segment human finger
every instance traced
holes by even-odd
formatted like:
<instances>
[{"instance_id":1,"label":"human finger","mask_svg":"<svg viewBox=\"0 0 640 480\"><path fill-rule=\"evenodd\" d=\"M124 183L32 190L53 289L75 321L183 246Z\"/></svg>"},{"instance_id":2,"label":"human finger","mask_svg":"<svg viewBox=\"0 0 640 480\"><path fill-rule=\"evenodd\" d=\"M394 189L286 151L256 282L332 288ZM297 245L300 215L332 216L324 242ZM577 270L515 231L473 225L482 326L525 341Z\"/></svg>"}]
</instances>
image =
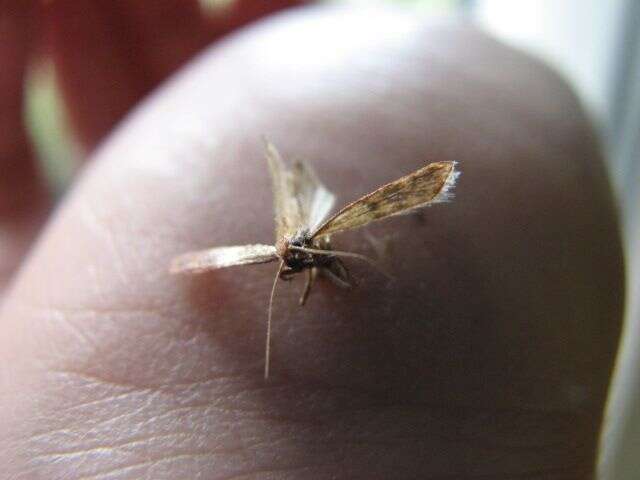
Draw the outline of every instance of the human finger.
<instances>
[{"instance_id":1,"label":"human finger","mask_svg":"<svg viewBox=\"0 0 640 480\"><path fill-rule=\"evenodd\" d=\"M32 472L53 478L69 471L96 477L278 476L284 478L399 478L548 475L585 478L592 474L601 419L621 321L623 281L621 252L612 201L594 135L571 92L551 71L465 26L431 24L390 11L361 13L327 8L281 16L252 29L209 52L156 95L104 147L40 243L6 303L0 323L3 407L11 412L1 430L0 454L17 475ZM306 158L344 203L432 160L457 160L462 174L454 202L429 209L422 219L402 216L375 227L376 235L398 237L391 260L397 281L391 285L362 266L349 265L359 287L344 293L320 281L304 308L298 308L296 283L280 286L275 308L272 378L265 384L262 375L267 296L275 271L267 265L222 271L190 279L169 276L166 265L175 254L209 246L270 242L273 235L270 185L259 139L265 133L286 155ZM340 250L362 251L367 243L355 234L334 239Z\"/></svg>"}]
</instances>

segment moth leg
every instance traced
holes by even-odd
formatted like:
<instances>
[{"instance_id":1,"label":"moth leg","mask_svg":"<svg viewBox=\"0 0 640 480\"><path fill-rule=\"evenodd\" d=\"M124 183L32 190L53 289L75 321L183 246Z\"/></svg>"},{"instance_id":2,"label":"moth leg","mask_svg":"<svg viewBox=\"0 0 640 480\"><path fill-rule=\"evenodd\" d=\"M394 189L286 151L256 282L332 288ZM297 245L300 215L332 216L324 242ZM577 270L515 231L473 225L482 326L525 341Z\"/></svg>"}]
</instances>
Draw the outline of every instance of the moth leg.
<instances>
[{"instance_id":1,"label":"moth leg","mask_svg":"<svg viewBox=\"0 0 640 480\"><path fill-rule=\"evenodd\" d=\"M307 278L304 289L299 300L299 305L302 306L305 304L314 283L317 275L317 268L313 267L307 270Z\"/></svg>"},{"instance_id":2,"label":"moth leg","mask_svg":"<svg viewBox=\"0 0 640 480\"><path fill-rule=\"evenodd\" d=\"M287 267L283 269L279 275L280 279L286 281L290 281L297 272Z\"/></svg>"},{"instance_id":3,"label":"moth leg","mask_svg":"<svg viewBox=\"0 0 640 480\"><path fill-rule=\"evenodd\" d=\"M346 268L341 260L335 257L332 262L323 269L323 274L327 276L333 283L339 287L344 289L348 289L352 287L350 276Z\"/></svg>"}]
</instances>

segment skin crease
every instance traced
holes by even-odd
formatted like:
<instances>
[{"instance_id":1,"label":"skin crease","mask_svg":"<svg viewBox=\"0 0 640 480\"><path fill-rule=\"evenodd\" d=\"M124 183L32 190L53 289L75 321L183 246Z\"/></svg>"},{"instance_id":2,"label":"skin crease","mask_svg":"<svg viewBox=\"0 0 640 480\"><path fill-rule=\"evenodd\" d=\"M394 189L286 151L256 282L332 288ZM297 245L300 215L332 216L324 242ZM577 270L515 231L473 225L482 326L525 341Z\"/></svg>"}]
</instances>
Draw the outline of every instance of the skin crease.
<instances>
[{"instance_id":1,"label":"skin crease","mask_svg":"<svg viewBox=\"0 0 640 480\"><path fill-rule=\"evenodd\" d=\"M266 479L508 478L591 479L601 420L622 318L623 272L620 238L604 168L593 132L569 89L548 69L465 25L430 22L393 11L370 12L317 8L283 14L232 36L205 52L142 104L97 151L88 169L45 230L6 298L0 319L0 459L6 478L201 478ZM272 378L262 380L266 306L276 264L242 267L194 277L169 276L166 269L173 255L210 246L273 242L270 182L259 136L265 134L290 158L306 158L338 198L338 207L431 161L456 160L462 173L453 202L435 206L418 215L397 217L359 231L334 237L334 248L376 255L365 233L388 240L391 249L385 261L397 280L391 282L358 261L346 261L358 286L347 292L320 280L303 309L296 305L305 278L279 284L274 309Z\"/></svg>"}]
</instances>

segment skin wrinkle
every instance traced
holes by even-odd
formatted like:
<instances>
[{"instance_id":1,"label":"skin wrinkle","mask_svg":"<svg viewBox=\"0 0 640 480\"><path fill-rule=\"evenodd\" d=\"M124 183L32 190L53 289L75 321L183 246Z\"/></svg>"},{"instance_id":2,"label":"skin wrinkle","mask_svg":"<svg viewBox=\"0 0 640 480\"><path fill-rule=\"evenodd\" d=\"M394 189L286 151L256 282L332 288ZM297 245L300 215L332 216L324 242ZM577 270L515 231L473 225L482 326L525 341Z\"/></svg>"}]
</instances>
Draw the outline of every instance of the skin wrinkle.
<instances>
[{"instance_id":1,"label":"skin wrinkle","mask_svg":"<svg viewBox=\"0 0 640 480\"><path fill-rule=\"evenodd\" d=\"M99 344L86 333L70 319L68 315L61 315L59 311L51 311L49 315L61 324L66 331L70 332L75 339L80 340L79 344L83 344L89 347L93 354L99 350Z\"/></svg>"},{"instance_id":2,"label":"skin wrinkle","mask_svg":"<svg viewBox=\"0 0 640 480\"><path fill-rule=\"evenodd\" d=\"M131 465L100 473L87 477L81 477L84 478L92 478L124 469L134 468L141 465L145 465L159 463L166 461L172 461L179 458L188 458L200 456L207 457L221 452L216 451L211 451L207 452L200 452L178 455L173 455L167 458L162 458L158 460L152 460L135 465ZM225 449L226 453L234 453L247 448L245 444L237 448ZM277 449L277 444L272 441L269 445L273 448ZM256 441L255 445L259 445L260 441ZM307 469L312 467L303 467ZM249 445L251 448L253 445Z\"/></svg>"},{"instance_id":3,"label":"skin wrinkle","mask_svg":"<svg viewBox=\"0 0 640 480\"><path fill-rule=\"evenodd\" d=\"M107 475L112 475L116 473L122 473L134 468L143 466L150 467L171 461L175 461L184 458L209 457L214 455L208 452L204 452L200 453L196 452L192 454L177 454L167 458L160 458L148 460L120 467L109 469L91 475L79 477L79 480L96 480Z\"/></svg>"},{"instance_id":4,"label":"skin wrinkle","mask_svg":"<svg viewBox=\"0 0 640 480\"><path fill-rule=\"evenodd\" d=\"M56 323L56 329L61 332L71 332L71 337L66 340L71 344L80 337L83 341L74 345L74 349L79 349L79 345L86 345L91 347L82 355L88 359L92 358L100 352L105 350L106 346L90 336L97 333L85 333L83 325L87 319L100 318L102 323L106 323L107 317L118 318L118 322L123 320L153 313L154 318L159 317L155 323L167 319L173 318L173 316L153 310L142 309L130 311L123 310L117 311L101 311L93 309L89 310L81 308L76 309L53 307L49 309L43 306L33 307L28 307L23 304L11 304L11 309L23 313L27 312L30 316L34 315L34 321L41 323L41 319L48 322L52 320ZM75 369L81 363L79 358L75 358L65 370L58 370L66 374L74 373L96 384L110 384L138 389L158 389L158 384L129 384L120 380L93 376L88 372L75 372L70 368L72 363ZM146 333L138 332L138 338L143 339L145 335L152 339L157 337L157 329L153 329ZM48 355L48 363L55 365L60 363L60 354ZM45 359L41 358L39 363L43 364ZM85 362L88 369L90 364Z\"/></svg>"},{"instance_id":5,"label":"skin wrinkle","mask_svg":"<svg viewBox=\"0 0 640 480\"><path fill-rule=\"evenodd\" d=\"M503 475L489 474L469 474L464 478L475 479L521 479L543 479L554 480L576 478L576 471L566 468L552 468L536 470L520 473L508 473ZM313 470L324 465L315 465L310 467L290 468L277 468L259 469L250 473L242 473L228 477L221 477L226 480L234 480L260 478L264 478L259 475L266 473L296 472L303 471L313 471L317 474L318 470ZM429 480L451 480L461 478L460 474L453 474L451 475L435 475L429 476ZM341 471L340 466L331 465L337 471ZM578 475L587 473L581 471ZM555 476L558 471L560 476Z\"/></svg>"},{"instance_id":6,"label":"skin wrinkle","mask_svg":"<svg viewBox=\"0 0 640 480\"><path fill-rule=\"evenodd\" d=\"M123 242L125 245L120 246L118 242L117 233L117 229L109 228L109 223L106 219L101 220L98 213L96 211L97 207L91 208L89 205L81 204L79 215L82 221L95 236L102 240L101 244L106 244L108 250L104 253L109 255L112 260L111 268L115 271L122 285L127 285L129 281L127 274L127 268L126 264L132 260L127 260L126 250L126 240ZM129 192L123 191L118 191L116 186L113 186L116 196L120 202L127 198Z\"/></svg>"},{"instance_id":7,"label":"skin wrinkle","mask_svg":"<svg viewBox=\"0 0 640 480\"><path fill-rule=\"evenodd\" d=\"M113 473L122 472L134 468L142 466L150 466L157 465L163 462L162 460L160 461L155 461L143 462L123 468L116 469L110 472L105 472L94 475L81 477L79 480L96 480L105 476L106 475L112 475ZM309 471L320 466L320 467L324 466L321 464L317 466L283 467L276 469L257 469L255 475L258 475L262 473L269 473L273 472L277 473L290 472L295 473ZM245 472L240 474L230 474L229 476L217 477L221 480L227 480L245 478ZM180 456L178 455L165 460L167 461L185 458L192 458L188 455ZM247 475L254 475L253 472ZM205 453L201 456L207 456ZM194 455L196 458L198 455Z\"/></svg>"},{"instance_id":8,"label":"skin wrinkle","mask_svg":"<svg viewBox=\"0 0 640 480\"><path fill-rule=\"evenodd\" d=\"M118 420L122 417L134 417L145 410L145 408L152 404L157 397L162 392L152 391L145 396L145 402L135 410L112 417L110 417L106 423L112 423ZM79 377L85 380L89 379L95 382L95 377L84 374L80 374L77 372L70 372L66 371L64 372L53 372L58 374L62 373L64 376L71 375ZM126 384L116 383L109 381L108 382L100 381L100 385L106 384L110 386L115 386L121 388L131 388L131 386Z\"/></svg>"},{"instance_id":9,"label":"skin wrinkle","mask_svg":"<svg viewBox=\"0 0 640 480\"><path fill-rule=\"evenodd\" d=\"M341 446L343 449L345 446L349 446L349 443L346 443L342 442L337 446ZM273 448L277 448L277 444L271 443L270 442L270 446ZM362 446L362 443L357 443L352 445L358 446ZM368 442L365 444L369 445L370 443ZM336 448L336 446L334 443L334 448ZM385 444L383 444L383 446L388 446ZM390 441L393 441L393 439L390 439Z\"/></svg>"},{"instance_id":10,"label":"skin wrinkle","mask_svg":"<svg viewBox=\"0 0 640 480\"><path fill-rule=\"evenodd\" d=\"M123 388L138 392L171 393L178 391L184 391L183 387L204 386L214 383L228 385L234 385L230 380L241 379L246 372L227 372L223 373L209 372L207 377L202 379L195 379L189 382L184 382L185 378L181 376L183 383L178 383L168 382L165 378L163 383L143 384L132 384L117 380L103 377L98 375L83 371L78 371L67 368L63 370L50 370L50 373L62 375L73 375L85 381L89 384L104 386L105 385L113 387ZM258 387L259 390L265 387Z\"/></svg>"},{"instance_id":11,"label":"skin wrinkle","mask_svg":"<svg viewBox=\"0 0 640 480\"><path fill-rule=\"evenodd\" d=\"M233 410L226 410L215 406L210 403L200 405L194 404L186 405L176 408L172 408L165 412L148 418L137 424L127 423L135 426L137 431L141 426L157 424L163 424L164 417L168 417L175 416L176 413L183 411L187 412L201 408L210 411L215 411L226 414L236 412ZM103 422L99 422L99 424L107 424L115 422L128 417L133 417L140 413L147 405L153 402L153 396L162 393L160 392L153 392L146 400L144 404L133 411L127 411L126 413L110 418ZM32 436L33 440L47 433ZM102 401L114 400L114 398L102 399ZM145 391L135 393L147 393L146 389ZM129 395L132 393L128 392L124 395Z\"/></svg>"},{"instance_id":12,"label":"skin wrinkle","mask_svg":"<svg viewBox=\"0 0 640 480\"><path fill-rule=\"evenodd\" d=\"M193 438L193 432L173 432L165 434L158 434L136 437L120 443L115 443L108 446L99 446L91 447L76 451L62 451L58 452L54 451L43 454L33 456L33 461L43 460L60 459L66 457L73 457L81 455L87 455L96 452L107 452L117 450L127 450L123 447L130 447L142 444L146 446L150 440L181 438ZM228 449L230 453L240 449ZM219 452L211 451L210 454L221 453Z\"/></svg>"},{"instance_id":13,"label":"skin wrinkle","mask_svg":"<svg viewBox=\"0 0 640 480\"><path fill-rule=\"evenodd\" d=\"M275 424L302 424L314 427L323 427L330 421L347 425L355 413L361 414L362 418L367 417L375 419L377 414L383 418L387 418L394 413L388 409L383 409L377 412L370 409L349 410L345 409L339 412L339 417L334 419L336 413L330 412L324 415L315 414L315 418L311 417L300 419L284 416L273 417L265 413L219 409L207 404L202 405L191 405L173 409L151 418L143 423L150 424L165 417L174 415L181 410L197 409L201 408L207 411L215 411L226 414L233 413L252 413L248 418L257 419ZM506 451L531 450L542 450L546 448L557 448L565 444L559 441L555 443L548 442L535 445L528 443L520 445L513 445L496 443L492 446L486 443L492 441L488 438L483 438L482 443L473 438L463 438L459 436L450 436L443 434L437 434L440 439L452 443L466 443L470 445L482 445L486 449L502 449ZM399 440L419 440L418 435L400 434L395 434L391 436L386 432L382 439L376 441L369 432L366 443L371 444L387 445ZM411 411L405 409L399 412L404 416L410 417ZM419 413L424 409L416 408L414 415L419 419ZM347 440L341 440L340 444L347 445L351 443ZM358 441L354 440L354 445L362 444L362 438ZM370 423L375 424L376 420L369 420ZM316 441L320 440L316 436Z\"/></svg>"},{"instance_id":14,"label":"skin wrinkle","mask_svg":"<svg viewBox=\"0 0 640 480\"><path fill-rule=\"evenodd\" d=\"M339 471L339 466L335 465L328 467L324 464L319 464L315 465L303 466L298 467L268 468L263 468L257 469L248 473L243 473L233 474L229 476L221 477L221 480L237 480L259 478L265 478L260 475L273 473L277 474L288 473L295 474L297 478L302 478L298 476L306 471L307 475L303 478L310 478L308 474L321 472L323 468L329 468Z\"/></svg>"},{"instance_id":15,"label":"skin wrinkle","mask_svg":"<svg viewBox=\"0 0 640 480\"><path fill-rule=\"evenodd\" d=\"M390 436L387 442L384 442L380 445L384 446L388 444L392 444L394 441L406 439L411 440L412 437L399 438L392 436ZM343 439L340 443L343 447L351 445L357 446L358 445L362 445L362 441L353 444ZM352 412L348 411L340 412L344 414L346 418L352 417ZM160 419L157 417L153 417L148 420L149 423ZM370 438L369 438L366 443L372 445L376 445L376 442L372 442ZM327 446L335 443L332 438L327 442ZM314 442L322 441L317 436L314 436ZM163 415L168 415L175 412L169 411ZM283 419L279 417L278 421L282 423ZM322 422L322 419L317 419L316 422ZM113 448L117 448L119 446L114 444ZM206 408L209 405L203 405L202 407ZM82 452L77 452L78 455L82 454ZM95 447L98 448L107 448L105 447ZM386 412L382 411L380 412L383 414ZM419 438L415 438L414 440L419 440ZM404 414L408 414L407 412L403 412ZM374 424L376 420L372 420ZM64 452L59 455L64 455ZM421 410L419 407L417 410ZM337 418L336 421L340 421ZM87 450L88 453L91 450ZM128 444L129 442L124 443Z\"/></svg>"},{"instance_id":16,"label":"skin wrinkle","mask_svg":"<svg viewBox=\"0 0 640 480\"><path fill-rule=\"evenodd\" d=\"M44 455L37 455L31 458L31 463L37 463L38 460L51 461L51 457L55 457L54 462L69 458L67 457L89 456L93 453L112 453L118 451L122 451L122 453L128 453L124 447L131 447L140 445L146 449L150 442L144 442L144 438L140 438L120 444L105 446L99 446L72 452L55 452ZM161 457L133 465L119 466L96 474L95 477L103 474L130 468L140 465L152 464L159 461L168 461L177 458L186 457L186 458L202 456L205 457L223 454L227 455L236 453L241 448L221 448L218 450L210 450L205 452L189 451L189 453L177 454L167 458ZM150 435L146 440L154 440L181 437L188 439L194 437L192 432L180 434L178 431L172 434ZM94 475L92 475L86 478L93 478Z\"/></svg>"},{"instance_id":17,"label":"skin wrinkle","mask_svg":"<svg viewBox=\"0 0 640 480\"><path fill-rule=\"evenodd\" d=\"M146 315L150 314L168 317L169 313L165 314L175 308L175 304L161 304L135 307L127 305L100 308L102 307L75 305L64 305L29 303L23 302L18 299L11 298L10 308L18 313L22 310L29 314L51 315L56 318L64 318L69 315L83 315L87 316L114 315L125 315L129 316Z\"/></svg>"}]
</instances>

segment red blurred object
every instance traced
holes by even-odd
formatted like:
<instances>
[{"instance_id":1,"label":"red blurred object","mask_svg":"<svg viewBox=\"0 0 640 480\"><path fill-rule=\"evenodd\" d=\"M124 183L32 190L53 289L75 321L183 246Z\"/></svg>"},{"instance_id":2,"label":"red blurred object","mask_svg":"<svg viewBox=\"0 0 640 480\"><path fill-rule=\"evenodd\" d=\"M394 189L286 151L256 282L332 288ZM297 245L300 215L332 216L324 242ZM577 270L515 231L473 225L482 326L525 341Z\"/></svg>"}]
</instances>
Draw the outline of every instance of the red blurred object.
<instances>
[{"instance_id":1,"label":"red blurred object","mask_svg":"<svg viewBox=\"0 0 640 480\"><path fill-rule=\"evenodd\" d=\"M305 2L286 0L271 1L240 0L221 10L219 15L205 13L197 1L169 0L154 2L135 0L123 0L80 2L73 0L55 0L44 5L44 21L47 31L47 46L53 57L59 81L68 109L72 124L82 144L91 149L135 103L197 52L213 41L238 28L273 12Z\"/></svg>"}]
</instances>

